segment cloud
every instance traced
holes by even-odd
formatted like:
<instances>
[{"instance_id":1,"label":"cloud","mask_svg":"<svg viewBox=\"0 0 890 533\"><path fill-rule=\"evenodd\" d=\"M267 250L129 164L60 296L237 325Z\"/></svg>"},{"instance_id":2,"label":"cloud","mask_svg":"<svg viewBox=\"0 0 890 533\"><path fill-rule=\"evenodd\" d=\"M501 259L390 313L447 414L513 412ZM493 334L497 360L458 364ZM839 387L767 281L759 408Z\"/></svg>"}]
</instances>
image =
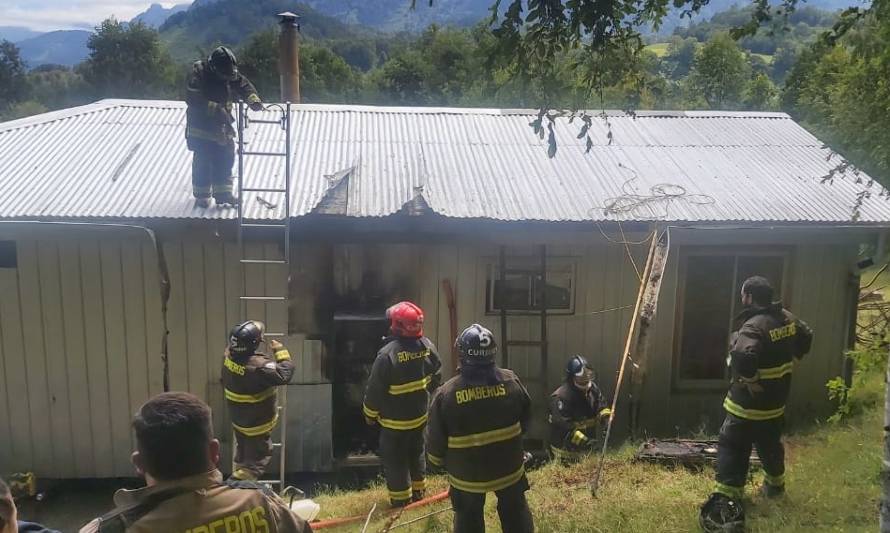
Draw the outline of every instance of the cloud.
<instances>
[{"instance_id":1,"label":"cloud","mask_svg":"<svg viewBox=\"0 0 890 533\"><path fill-rule=\"evenodd\" d=\"M29 1L15 0L0 0L4 5L0 10L0 26L22 26L37 31L47 31L63 29L91 29L104 19L113 16L121 20L129 20L149 7L151 0L81 0L72 2L71 0L33 0ZM176 2L156 2L168 7Z\"/></svg>"}]
</instances>

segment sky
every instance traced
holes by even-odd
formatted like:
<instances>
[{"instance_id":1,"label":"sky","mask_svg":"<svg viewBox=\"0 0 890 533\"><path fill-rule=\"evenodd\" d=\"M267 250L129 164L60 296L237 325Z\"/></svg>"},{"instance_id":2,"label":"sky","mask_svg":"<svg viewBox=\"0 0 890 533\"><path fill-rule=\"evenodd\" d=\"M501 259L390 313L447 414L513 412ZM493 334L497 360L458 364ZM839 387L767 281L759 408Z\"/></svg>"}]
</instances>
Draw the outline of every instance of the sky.
<instances>
[{"instance_id":1,"label":"sky","mask_svg":"<svg viewBox=\"0 0 890 533\"><path fill-rule=\"evenodd\" d=\"M91 29L104 19L113 16L121 20L129 20L134 16L144 11L153 3L159 3L168 8L178 2L172 2L145 0L0 0L0 26L21 26L37 31L45 31L61 29ZM179 0L183 4L189 0Z\"/></svg>"}]
</instances>

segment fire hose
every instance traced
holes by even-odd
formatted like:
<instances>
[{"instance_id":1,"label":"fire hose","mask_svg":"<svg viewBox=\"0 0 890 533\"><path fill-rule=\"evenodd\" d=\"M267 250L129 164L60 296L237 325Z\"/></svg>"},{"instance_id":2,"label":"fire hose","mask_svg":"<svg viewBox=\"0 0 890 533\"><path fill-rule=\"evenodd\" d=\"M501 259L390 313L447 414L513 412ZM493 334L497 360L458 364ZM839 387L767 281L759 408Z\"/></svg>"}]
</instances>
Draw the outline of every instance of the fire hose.
<instances>
[{"instance_id":1,"label":"fire hose","mask_svg":"<svg viewBox=\"0 0 890 533\"><path fill-rule=\"evenodd\" d=\"M313 531L338 527L349 524L357 523L366 520L367 514L341 518L336 518L309 523ZM401 508L390 509L385 513L390 515L418 508L447 499L449 495L448 489L445 491L410 504Z\"/></svg>"}]
</instances>

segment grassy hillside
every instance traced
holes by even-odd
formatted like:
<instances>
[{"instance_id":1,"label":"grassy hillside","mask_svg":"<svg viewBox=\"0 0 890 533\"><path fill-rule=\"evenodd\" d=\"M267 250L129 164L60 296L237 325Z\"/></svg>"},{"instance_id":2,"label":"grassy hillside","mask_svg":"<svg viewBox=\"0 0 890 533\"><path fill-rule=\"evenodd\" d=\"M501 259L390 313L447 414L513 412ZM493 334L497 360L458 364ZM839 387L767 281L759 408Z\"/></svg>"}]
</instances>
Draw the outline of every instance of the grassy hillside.
<instances>
[{"instance_id":1,"label":"grassy hillside","mask_svg":"<svg viewBox=\"0 0 890 533\"><path fill-rule=\"evenodd\" d=\"M747 491L748 531L755 532L840 531L849 532L876 530L881 448L881 402L883 395L881 375L875 374L858 393L857 400L867 407L863 414L844 422L815 428L786 438L788 495L778 501L766 501L752 493L763 477L761 472L755 472ZM547 465L530 473L531 488L528 497L536 522L536 530L544 533L593 532L696 532L698 507L711 491L714 472L709 468L699 473L638 463L632 460L634 448L628 445L609 456L599 497L592 498L585 486L595 466L594 458L573 467ZM374 502L381 509L387 508L385 488L379 484L365 491L328 493L315 498L322 506L322 518L367 514ZM447 511L394 531L401 532L450 532L451 511ZM398 522L404 522L450 505L445 501L425 508L404 513ZM489 531L499 531L493 497L488 500L486 516ZM376 518L367 531L380 531L385 521ZM443 490L446 484L440 476L433 480L434 489ZM361 528L354 524L331 531L355 531Z\"/></svg>"},{"instance_id":2,"label":"grassy hillside","mask_svg":"<svg viewBox=\"0 0 890 533\"><path fill-rule=\"evenodd\" d=\"M241 0L220 0L212 4L199 6L171 16L159 29L160 35L174 59L178 61L186 61L202 55L212 47L218 44L238 46L256 33L277 26L275 14L286 11L293 11L301 14L301 34L304 39L356 39L369 34L369 30L350 26L334 18L322 14L305 5L287 0L259 0L248 2Z\"/></svg>"}]
</instances>

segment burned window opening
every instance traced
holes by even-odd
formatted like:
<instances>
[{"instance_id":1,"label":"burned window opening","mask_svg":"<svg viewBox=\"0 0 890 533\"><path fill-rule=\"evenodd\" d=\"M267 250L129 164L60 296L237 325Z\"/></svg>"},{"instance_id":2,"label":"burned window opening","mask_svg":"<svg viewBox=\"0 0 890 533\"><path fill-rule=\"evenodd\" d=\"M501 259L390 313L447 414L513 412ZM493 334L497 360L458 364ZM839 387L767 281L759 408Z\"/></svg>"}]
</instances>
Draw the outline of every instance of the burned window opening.
<instances>
[{"instance_id":1,"label":"burned window opening","mask_svg":"<svg viewBox=\"0 0 890 533\"><path fill-rule=\"evenodd\" d=\"M0 268L5 268L12 269L17 268L17 254L16 241L8 240L0 240Z\"/></svg>"}]
</instances>

